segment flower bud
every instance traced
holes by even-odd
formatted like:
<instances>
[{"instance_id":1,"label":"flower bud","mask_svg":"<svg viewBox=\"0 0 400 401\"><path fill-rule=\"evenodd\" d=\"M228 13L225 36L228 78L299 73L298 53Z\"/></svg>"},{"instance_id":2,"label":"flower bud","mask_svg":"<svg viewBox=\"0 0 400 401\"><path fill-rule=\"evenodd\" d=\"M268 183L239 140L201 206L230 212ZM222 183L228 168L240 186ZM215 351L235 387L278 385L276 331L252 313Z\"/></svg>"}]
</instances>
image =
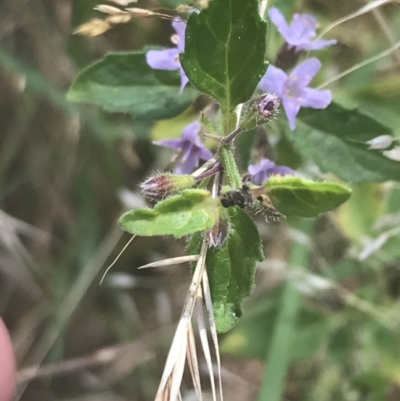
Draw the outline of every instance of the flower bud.
<instances>
[{"instance_id":1,"label":"flower bud","mask_svg":"<svg viewBox=\"0 0 400 401\"><path fill-rule=\"evenodd\" d=\"M394 138L390 135L382 135L377 137L376 137L366 142L369 146L368 150L369 149L379 150L386 149L391 146L394 140Z\"/></svg>"},{"instance_id":2,"label":"flower bud","mask_svg":"<svg viewBox=\"0 0 400 401\"><path fill-rule=\"evenodd\" d=\"M228 215L225 209L221 208L217 208L217 212L219 215L217 219L215 224L211 228L206 231L206 236L208 240L209 245L213 247L220 248L222 247L229 235L230 231L230 224Z\"/></svg>"},{"instance_id":3,"label":"flower bud","mask_svg":"<svg viewBox=\"0 0 400 401\"><path fill-rule=\"evenodd\" d=\"M157 173L150 177L140 184L140 187L144 195L153 198L158 199L162 199L170 195L178 193L182 190L193 186L196 182L195 178L190 175L177 175L170 173Z\"/></svg>"},{"instance_id":4,"label":"flower bud","mask_svg":"<svg viewBox=\"0 0 400 401\"><path fill-rule=\"evenodd\" d=\"M273 115L275 114L280 102L278 97L275 94L271 93L265 93L259 97L257 106L258 108L259 113L266 119L270 119L275 116Z\"/></svg>"},{"instance_id":5,"label":"flower bud","mask_svg":"<svg viewBox=\"0 0 400 401\"><path fill-rule=\"evenodd\" d=\"M386 157L391 160L398 161L400 162L400 146L395 146L393 149L384 151L383 154Z\"/></svg>"},{"instance_id":6,"label":"flower bud","mask_svg":"<svg viewBox=\"0 0 400 401\"><path fill-rule=\"evenodd\" d=\"M279 98L273 93L264 93L262 95L252 99L244 106L242 114L242 118L240 126L243 130L248 130L267 123L277 115L278 109L280 102Z\"/></svg>"}]
</instances>

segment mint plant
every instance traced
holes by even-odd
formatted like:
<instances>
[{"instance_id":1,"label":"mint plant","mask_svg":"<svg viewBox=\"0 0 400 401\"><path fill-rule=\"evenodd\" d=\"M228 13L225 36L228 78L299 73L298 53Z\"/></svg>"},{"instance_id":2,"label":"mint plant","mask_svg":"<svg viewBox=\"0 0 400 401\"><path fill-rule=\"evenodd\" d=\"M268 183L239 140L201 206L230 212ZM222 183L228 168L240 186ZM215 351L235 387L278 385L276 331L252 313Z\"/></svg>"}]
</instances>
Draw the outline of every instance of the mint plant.
<instances>
[{"instance_id":1,"label":"mint plant","mask_svg":"<svg viewBox=\"0 0 400 401\"><path fill-rule=\"evenodd\" d=\"M173 172L155 173L140 185L142 193L156 202L154 207L127 211L119 220L121 227L131 234L145 236L169 235L188 238L187 252L198 260L192 267L193 279L156 399L176 399L182 373L182 348L190 351L191 333L191 320L196 301L205 303L216 348L216 331L225 332L231 329L243 313L242 302L254 286L256 264L264 259L261 240L251 210L262 213L267 220L288 217L313 218L338 207L351 196L351 188L337 181L314 180L291 167L263 157L247 162L247 172L240 169L236 157L241 150L236 144L245 133L267 124L268 133L284 134L304 162L313 162L325 173L334 174L348 184L370 181L400 180L400 163L389 158L385 153L397 144L390 128L355 109L349 110L332 101L332 93L329 89L310 88L309 84L322 67L321 63L316 57L308 58L306 52L334 45L337 41L316 39L316 20L308 14L296 14L289 26L277 7L269 10L269 17L285 40L274 61L266 60L267 22L259 12L258 0L211 0L206 8L190 7L188 13L169 17L176 33L172 38L173 47L165 49L154 48L109 54L80 73L69 91L69 100L94 103L109 111L130 113L138 120L150 123L180 115L199 95L206 95L207 104L198 117L184 128L179 137L157 140L154 144L175 149ZM119 12L126 16L158 16L145 10L128 8ZM281 102L288 121L277 112Z\"/></svg>"}]
</instances>

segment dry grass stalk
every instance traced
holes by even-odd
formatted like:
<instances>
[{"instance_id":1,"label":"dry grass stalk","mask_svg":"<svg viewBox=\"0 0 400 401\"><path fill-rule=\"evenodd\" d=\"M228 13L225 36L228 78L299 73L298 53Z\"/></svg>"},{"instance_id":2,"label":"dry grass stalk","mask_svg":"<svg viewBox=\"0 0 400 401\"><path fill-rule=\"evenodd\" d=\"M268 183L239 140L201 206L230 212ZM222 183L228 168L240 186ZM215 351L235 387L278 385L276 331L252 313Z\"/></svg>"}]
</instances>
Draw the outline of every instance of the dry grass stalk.
<instances>
[{"instance_id":1,"label":"dry grass stalk","mask_svg":"<svg viewBox=\"0 0 400 401\"><path fill-rule=\"evenodd\" d=\"M188 344L190 341L190 331L191 319L196 301L198 298L199 290L205 266L205 259L208 246L206 241L203 241L202 247L200 253L189 289L185 303L167 359L163 374L160 383L155 399L157 401L175 401L178 396L185 362L184 356L186 355Z\"/></svg>"},{"instance_id":2,"label":"dry grass stalk","mask_svg":"<svg viewBox=\"0 0 400 401\"><path fill-rule=\"evenodd\" d=\"M133 18L137 18L160 17L158 18L173 20L175 17L165 14L151 11L146 9L138 8L125 8L124 10L111 6L102 4L95 7L94 9L108 15L105 19L95 18L79 26L75 29L74 34L78 34L91 37L98 36L113 28L114 25L128 23ZM121 5L127 5L131 2L115 2Z\"/></svg>"},{"instance_id":3,"label":"dry grass stalk","mask_svg":"<svg viewBox=\"0 0 400 401\"><path fill-rule=\"evenodd\" d=\"M207 330L206 326L204 313L203 308L203 297L202 292L200 287L199 292L199 298L197 304L197 318L200 338L202 346L203 351L205 356L207 366L210 378L213 400L216 401L215 381L213 371L212 360L207 334Z\"/></svg>"},{"instance_id":4,"label":"dry grass stalk","mask_svg":"<svg viewBox=\"0 0 400 401\"><path fill-rule=\"evenodd\" d=\"M197 396L200 401L202 400L202 392L200 378L200 374L198 361L197 356L195 339L192 324L189 325L188 336L187 359L189 367L193 381L194 386Z\"/></svg>"},{"instance_id":5,"label":"dry grass stalk","mask_svg":"<svg viewBox=\"0 0 400 401\"><path fill-rule=\"evenodd\" d=\"M220 395L220 400L223 401L223 397L221 377L221 365L219 348L216 324L214 316L213 309L211 294L208 277L206 268L203 272L202 285L204 300L204 304L206 308L208 315L210 331L212 338L216 357L217 363L218 375Z\"/></svg>"},{"instance_id":6,"label":"dry grass stalk","mask_svg":"<svg viewBox=\"0 0 400 401\"><path fill-rule=\"evenodd\" d=\"M147 264L139 267L138 269L141 269L155 267L159 267L163 266L179 264L181 263L198 261L200 255L186 255L188 256L177 257L165 259Z\"/></svg>"}]
</instances>

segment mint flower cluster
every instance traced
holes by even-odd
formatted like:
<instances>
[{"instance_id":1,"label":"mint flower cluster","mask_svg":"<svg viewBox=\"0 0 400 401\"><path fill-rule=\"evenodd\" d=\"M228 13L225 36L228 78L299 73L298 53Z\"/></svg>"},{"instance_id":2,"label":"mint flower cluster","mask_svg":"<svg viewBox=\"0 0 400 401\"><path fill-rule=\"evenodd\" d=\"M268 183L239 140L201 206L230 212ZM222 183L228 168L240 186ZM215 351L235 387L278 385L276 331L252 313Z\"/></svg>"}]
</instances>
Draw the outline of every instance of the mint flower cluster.
<instances>
[{"instance_id":1,"label":"mint flower cluster","mask_svg":"<svg viewBox=\"0 0 400 401\"><path fill-rule=\"evenodd\" d=\"M271 64L258 84L258 88L265 93L264 97L273 95L277 97L276 106L281 102L292 131L296 128L296 117L302 107L308 107L316 109L324 109L332 102L332 96L330 90L318 90L308 86L321 67L320 61L316 58L309 58L294 67L291 72L287 72ZM285 18L277 8L270 8L269 13L270 19L285 40L284 49L297 52L316 50L335 44L337 40L316 40L317 22L313 16L306 14L295 14L290 24L286 22ZM176 149L180 152L177 158L177 163L174 172L178 174L190 174L199 164L201 160L208 161L213 155L201 142L199 134L201 127L197 121L189 124L183 129L181 139L165 139L154 143ZM179 20L173 20L172 25L177 34L171 38L176 47L162 50L150 50L147 54L147 62L153 69L172 70L179 70L181 81L180 91L182 92L189 81L179 61L179 53L184 51L186 22ZM271 175L296 173L287 166L277 166L272 160L264 159L254 165L250 165L248 169L254 183L260 184ZM261 103L258 108L264 108Z\"/></svg>"}]
</instances>

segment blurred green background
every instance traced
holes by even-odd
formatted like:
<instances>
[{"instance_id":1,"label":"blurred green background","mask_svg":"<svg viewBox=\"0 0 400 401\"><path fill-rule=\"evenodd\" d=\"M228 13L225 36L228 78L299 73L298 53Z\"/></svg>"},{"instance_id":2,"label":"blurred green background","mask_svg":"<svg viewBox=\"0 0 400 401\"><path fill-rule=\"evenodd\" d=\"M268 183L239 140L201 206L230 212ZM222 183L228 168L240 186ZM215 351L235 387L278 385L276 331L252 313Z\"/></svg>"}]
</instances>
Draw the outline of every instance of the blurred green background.
<instances>
[{"instance_id":1,"label":"blurred green background","mask_svg":"<svg viewBox=\"0 0 400 401\"><path fill-rule=\"evenodd\" d=\"M30 401L63 400L151 400L155 394L172 337L191 280L187 265L142 271L136 267L159 259L184 255L185 241L168 238L136 238L100 286L101 276L129 239L115 223L125 208L141 206L144 202L136 186L154 170L167 168L171 154L151 145L151 138L176 136L194 112L193 108L173 121L162 122L153 127L131 120L130 116L107 114L95 107L68 103L65 94L79 70L109 51L139 49L148 44L169 46L170 21L142 18L93 38L71 35L75 27L99 15L93 8L98 2L86 0L3 0L0 5L0 258L0 312L12 334L19 370L18 399ZM281 400L393 401L400 399L400 187L399 183L372 184L353 185L354 195L346 205L308 225L306 233L285 222L268 224L260 218L256 220L264 242L266 260L260 265L253 295L246 302L244 316L233 331L220 337L225 399L233 401L257 400L266 360L273 352L269 349L276 329L293 331L294 347L281 350L291 361ZM359 105L362 110L388 125L400 136L400 50L351 74L329 87L338 101L349 106ZM340 44L319 54L328 78L400 41L400 5L395 3L336 27L330 34ZM288 17L298 10L313 13L323 26L365 5L366 1L326 0L277 0L272 3L282 9ZM300 306L287 320L279 313L285 300L286 282L293 283L297 294L289 301ZM181 3L175 0L153 0L132 5L164 11ZM279 157L295 163L296 155L282 135L277 147ZM271 28L268 55L272 60L281 42L276 30ZM182 384L183 400L195 400L189 373ZM211 394L206 369L202 364L204 400Z\"/></svg>"}]
</instances>

